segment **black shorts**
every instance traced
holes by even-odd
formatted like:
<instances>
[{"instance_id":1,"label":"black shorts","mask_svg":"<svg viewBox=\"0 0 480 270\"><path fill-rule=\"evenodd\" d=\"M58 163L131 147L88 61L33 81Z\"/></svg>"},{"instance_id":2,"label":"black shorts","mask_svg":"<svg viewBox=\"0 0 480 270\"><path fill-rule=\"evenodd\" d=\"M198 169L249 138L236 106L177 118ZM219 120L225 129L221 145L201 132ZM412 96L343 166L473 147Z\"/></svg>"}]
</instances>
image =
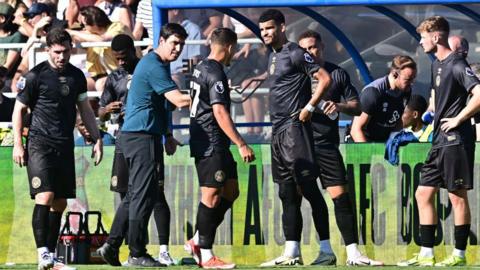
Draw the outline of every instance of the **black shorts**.
<instances>
[{"instance_id":1,"label":"black shorts","mask_svg":"<svg viewBox=\"0 0 480 270\"><path fill-rule=\"evenodd\" d=\"M445 188L449 191L461 190L464 189L468 190L473 188L473 166L474 160L475 144L471 144L467 145L463 144L440 147L431 149L423 166L421 172L421 177L419 185L426 186Z\"/></svg>"},{"instance_id":2,"label":"black shorts","mask_svg":"<svg viewBox=\"0 0 480 270\"><path fill-rule=\"evenodd\" d=\"M28 161L27 166L27 171L29 182L31 199L34 199L36 194L44 192L54 192L54 199L63 198L76 198L76 192L75 165L73 144L68 147L63 147L59 149L37 141L30 140L27 144Z\"/></svg>"},{"instance_id":3,"label":"black shorts","mask_svg":"<svg viewBox=\"0 0 480 270\"><path fill-rule=\"evenodd\" d=\"M272 173L273 181L276 183L293 183L300 184L305 181L315 181L318 175L318 171L313 152L313 136L311 126L308 124L293 123L286 127L282 130L273 135L271 145L271 155Z\"/></svg>"},{"instance_id":4,"label":"black shorts","mask_svg":"<svg viewBox=\"0 0 480 270\"><path fill-rule=\"evenodd\" d=\"M238 179L237 169L237 165L233 158L232 154L228 149L223 151L214 151L211 156L205 157L195 157L195 164L198 176L199 182L200 187L221 187L225 184L226 180L233 179Z\"/></svg>"},{"instance_id":5,"label":"black shorts","mask_svg":"<svg viewBox=\"0 0 480 270\"><path fill-rule=\"evenodd\" d=\"M342 186L347 184L346 176L346 172L344 162L340 152L336 145L315 145L315 157L319 172L319 177L323 188L335 186Z\"/></svg>"}]
</instances>

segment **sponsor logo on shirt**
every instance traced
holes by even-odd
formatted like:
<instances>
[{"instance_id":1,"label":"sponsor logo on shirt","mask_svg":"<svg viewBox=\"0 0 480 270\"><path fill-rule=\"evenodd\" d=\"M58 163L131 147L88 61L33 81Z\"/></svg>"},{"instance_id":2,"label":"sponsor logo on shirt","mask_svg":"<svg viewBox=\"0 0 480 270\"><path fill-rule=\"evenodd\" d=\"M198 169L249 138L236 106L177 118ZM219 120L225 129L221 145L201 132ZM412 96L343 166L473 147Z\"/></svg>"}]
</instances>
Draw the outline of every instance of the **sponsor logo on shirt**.
<instances>
[{"instance_id":1,"label":"sponsor logo on shirt","mask_svg":"<svg viewBox=\"0 0 480 270\"><path fill-rule=\"evenodd\" d=\"M309 63L314 63L314 59L311 57L309 53L304 53L304 57L306 62Z\"/></svg>"},{"instance_id":2,"label":"sponsor logo on shirt","mask_svg":"<svg viewBox=\"0 0 480 270\"><path fill-rule=\"evenodd\" d=\"M475 76L475 75L471 68L470 67L466 67L465 70L466 75L471 76L471 77Z\"/></svg>"},{"instance_id":3,"label":"sponsor logo on shirt","mask_svg":"<svg viewBox=\"0 0 480 270\"><path fill-rule=\"evenodd\" d=\"M16 86L19 90L23 90L25 88L26 84L26 78L22 76L21 76L18 81L17 80Z\"/></svg>"},{"instance_id":4,"label":"sponsor logo on shirt","mask_svg":"<svg viewBox=\"0 0 480 270\"><path fill-rule=\"evenodd\" d=\"M220 81L219 81L215 83L214 87L216 92L220 94L223 94L225 90L222 82Z\"/></svg>"}]
</instances>

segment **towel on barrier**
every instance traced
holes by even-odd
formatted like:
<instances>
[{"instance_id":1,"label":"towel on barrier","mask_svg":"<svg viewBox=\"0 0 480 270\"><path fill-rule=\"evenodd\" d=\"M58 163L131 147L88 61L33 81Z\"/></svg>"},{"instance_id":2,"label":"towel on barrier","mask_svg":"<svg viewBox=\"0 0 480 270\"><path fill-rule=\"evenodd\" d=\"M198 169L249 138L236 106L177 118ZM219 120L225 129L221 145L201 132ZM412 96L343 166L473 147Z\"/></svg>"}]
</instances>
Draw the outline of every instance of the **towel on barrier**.
<instances>
[{"instance_id":1,"label":"towel on barrier","mask_svg":"<svg viewBox=\"0 0 480 270\"><path fill-rule=\"evenodd\" d=\"M418 138L410 131L403 130L399 132L392 133L387 141L385 151L384 158L391 164L398 167L399 159L399 147L406 145L411 142L418 142Z\"/></svg>"}]
</instances>

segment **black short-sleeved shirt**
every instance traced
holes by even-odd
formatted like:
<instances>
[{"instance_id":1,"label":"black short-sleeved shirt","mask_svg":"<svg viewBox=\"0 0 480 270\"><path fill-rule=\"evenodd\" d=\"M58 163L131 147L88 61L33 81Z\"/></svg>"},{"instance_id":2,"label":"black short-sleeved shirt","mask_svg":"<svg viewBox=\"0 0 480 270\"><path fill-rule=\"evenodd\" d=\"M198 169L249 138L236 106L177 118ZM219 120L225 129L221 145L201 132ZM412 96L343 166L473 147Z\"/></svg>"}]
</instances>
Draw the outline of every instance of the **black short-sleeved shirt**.
<instances>
[{"instance_id":1,"label":"black short-sleeved shirt","mask_svg":"<svg viewBox=\"0 0 480 270\"><path fill-rule=\"evenodd\" d=\"M17 100L26 105L31 109L31 123L29 131L29 139L33 139L40 140L54 147L62 147L69 144L73 144L73 130L75 125L76 115L76 101L86 98L86 89L87 91L86 79L82 71L71 64L67 64L64 70L59 72L52 67L47 60L36 66L24 76L19 79L17 86L20 91L17 96Z\"/></svg>"},{"instance_id":2,"label":"black short-sleeved shirt","mask_svg":"<svg viewBox=\"0 0 480 270\"><path fill-rule=\"evenodd\" d=\"M12 115L14 107L14 100L9 98L4 95L0 93L0 95L2 95L2 101L0 104L0 122L11 122L12 118Z\"/></svg>"},{"instance_id":3,"label":"black short-sleeved shirt","mask_svg":"<svg viewBox=\"0 0 480 270\"><path fill-rule=\"evenodd\" d=\"M363 129L365 135L368 141L377 142L386 142L390 134L401 120L402 114L411 94L411 90L405 91L401 91L391 90L388 80L388 76L385 76L376 80L365 86L360 95L361 109L362 111L370 116L370 119L368 123Z\"/></svg>"},{"instance_id":4,"label":"black short-sleeved shirt","mask_svg":"<svg viewBox=\"0 0 480 270\"><path fill-rule=\"evenodd\" d=\"M322 99L328 101L332 101L336 103L340 102L342 98L346 101L358 100L358 93L354 86L351 83L349 75L345 70L334 64L329 62L325 62L324 67L326 71L330 74L332 80L328 90L325 93ZM339 119L332 120L321 111L317 109L312 116L312 126L315 145L335 144L339 144L340 140L339 138L338 123Z\"/></svg>"},{"instance_id":5,"label":"black short-sleeved shirt","mask_svg":"<svg viewBox=\"0 0 480 270\"><path fill-rule=\"evenodd\" d=\"M125 69L120 68L109 74L107 78L105 83L105 87L100 99L99 103L100 107L105 107L112 102L117 101L121 101L124 105L122 108L123 111L126 102L127 93L131 83L132 75L128 73ZM119 117L119 121L120 127L123 123L123 117Z\"/></svg>"},{"instance_id":6,"label":"black short-sleeved shirt","mask_svg":"<svg viewBox=\"0 0 480 270\"><path fill-rule=\"evenodd\" d=\"M274 134L281 131L289 123L299 118L297 114L308 102L312 95L310 76L322 67L315 62L311 55L297 44L292 42L288 42L282 46L280 51L271 53L269 59L268 72L271 85L269 93L271 122L273 126L272 129Z\"/></svg>"},{"instance_id":7,"label":"black short-sleeved shirt","mask_svg":"<svg viewBox=\"0 0 480 270\"><path fill-rule=\"evenodd\" d=\"M440 120L444 118L449 118L457 116L466 105L468 96L471 89L480 82L466 61L460 56L452 52L447 58L441 61L435 60L432 64L432 87L435 92L435 108L433 142L433 147L437 147L454 144L461 142L466 143L474 143L474 132L472 127L470 121L465 121L458 127L450 132L446 133L441 130L441 124Z\"/></svg>"},{"instance_id":8,"label":"black short-sleeved shirt","mask_svg":"<svg viewBox=\"0 0 480 270\"><path fill-rule=\"evenodd\" d=\"M213 104L223 104L230 111L230 91L227 78L224 72L222 64L212 59L205 59L197 65L193 73L191 84L190 95L192 99L192 103L190 111L190 148L192 157L199 157L210 156L214 151L229 151L230 140L219 126L213 114Z\"/></svg>"}]
</instances>

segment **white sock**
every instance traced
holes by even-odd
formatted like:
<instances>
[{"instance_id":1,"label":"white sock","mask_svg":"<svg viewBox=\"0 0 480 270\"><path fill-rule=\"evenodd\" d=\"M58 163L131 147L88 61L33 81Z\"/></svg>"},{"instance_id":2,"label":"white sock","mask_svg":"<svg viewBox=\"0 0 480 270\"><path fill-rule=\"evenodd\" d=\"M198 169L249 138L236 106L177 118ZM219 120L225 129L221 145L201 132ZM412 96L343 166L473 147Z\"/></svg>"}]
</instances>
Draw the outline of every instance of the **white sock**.
<instances>
[{"instance_id":1,"label":"white sock","mask_svg":"<svg viewBox=\"0 0 480 270\"><path fill-rule=\"evenodd\" d=\"M49 251L47 247L39 247L41 248L37 248L38 257L41 258L41 255L45 253L49 253Z\"/></svg>"},{"instance_id":2,"label":"white sock","mask_svg":"<svg viewBox=\"0 0 480 270\"><path fill-rule=\"evenodd\" d=\"M320 248L321 252L326 253L332 254L334 253L332 249L331 244L329 239L325 240L321 240L320 243Z\"/></svg>"},{"instance_id":3,"label":"white sock","mask_svg":"<svg viewBox=\"0 0 480 270\"><path fill-rule=\"evenodd\" d=\"M168 245L160 245L160 249L159 252L161 253L168 252Z\"/></svg>"},{"instance_id":4,"label":"white sock","mask_svg":"<svg viewBox=\"0 0 480 270\"><path fill-rule=\"evenodd\" d=\"M284 255L286 256L295 257L300 256L300 245L298 241L287 241L285 242L285 246Z\"/></svg>"},{"instance_id":5,"label":"white sock","mask_svg":"<svg viewBox=\"0 0 480 270\"><path fill-rule=\"evenodd\" d=\"M198 245L199 241L199 234L198 230L197 230L194 235L193 238L194 244L197 245Z\"/></svg>"},{"instance_id":6,"label":"white sock","mask_svg":"<svg viewBox=\"0 0 480 270\"><path fill-rule=\"evenodd\" d=\"M357 244L355 243L353 243L346 246L347 256L347 258L352 259L360 257L362 255L358 248Z\"/></svg>"},{"instance_id":7,"label":"white sock","mask_svg":"<svg viewBox=\"0 0 480 270\"><path fill-rule=\"evenodd\" d=\"M422 246L419 253L419 256L424 257L433 257L434 255L433 248L424 247Z\"/></svg>"},{"instance_id":8,"label":"white sock","mask_svg":"<svg viewBox=\"0 0 480 270\"><path fill-rule=\"evenodd\" d=\"M463 250L460 250L455 248L453 251L453 255L460 257L465 258L465 252L467 251Z\"/></svg>"},{"instance_id":9,"label":"white sock","mask_svg":"<svg viewBox=\"0 0 480 270\"><path fill-rule=\"evenodd\" d=\"M200 249L201 254L201 258L202 262L206 262L212 258L214 256L213 253L212 249Z\"/></svg>"}]
</instances>

